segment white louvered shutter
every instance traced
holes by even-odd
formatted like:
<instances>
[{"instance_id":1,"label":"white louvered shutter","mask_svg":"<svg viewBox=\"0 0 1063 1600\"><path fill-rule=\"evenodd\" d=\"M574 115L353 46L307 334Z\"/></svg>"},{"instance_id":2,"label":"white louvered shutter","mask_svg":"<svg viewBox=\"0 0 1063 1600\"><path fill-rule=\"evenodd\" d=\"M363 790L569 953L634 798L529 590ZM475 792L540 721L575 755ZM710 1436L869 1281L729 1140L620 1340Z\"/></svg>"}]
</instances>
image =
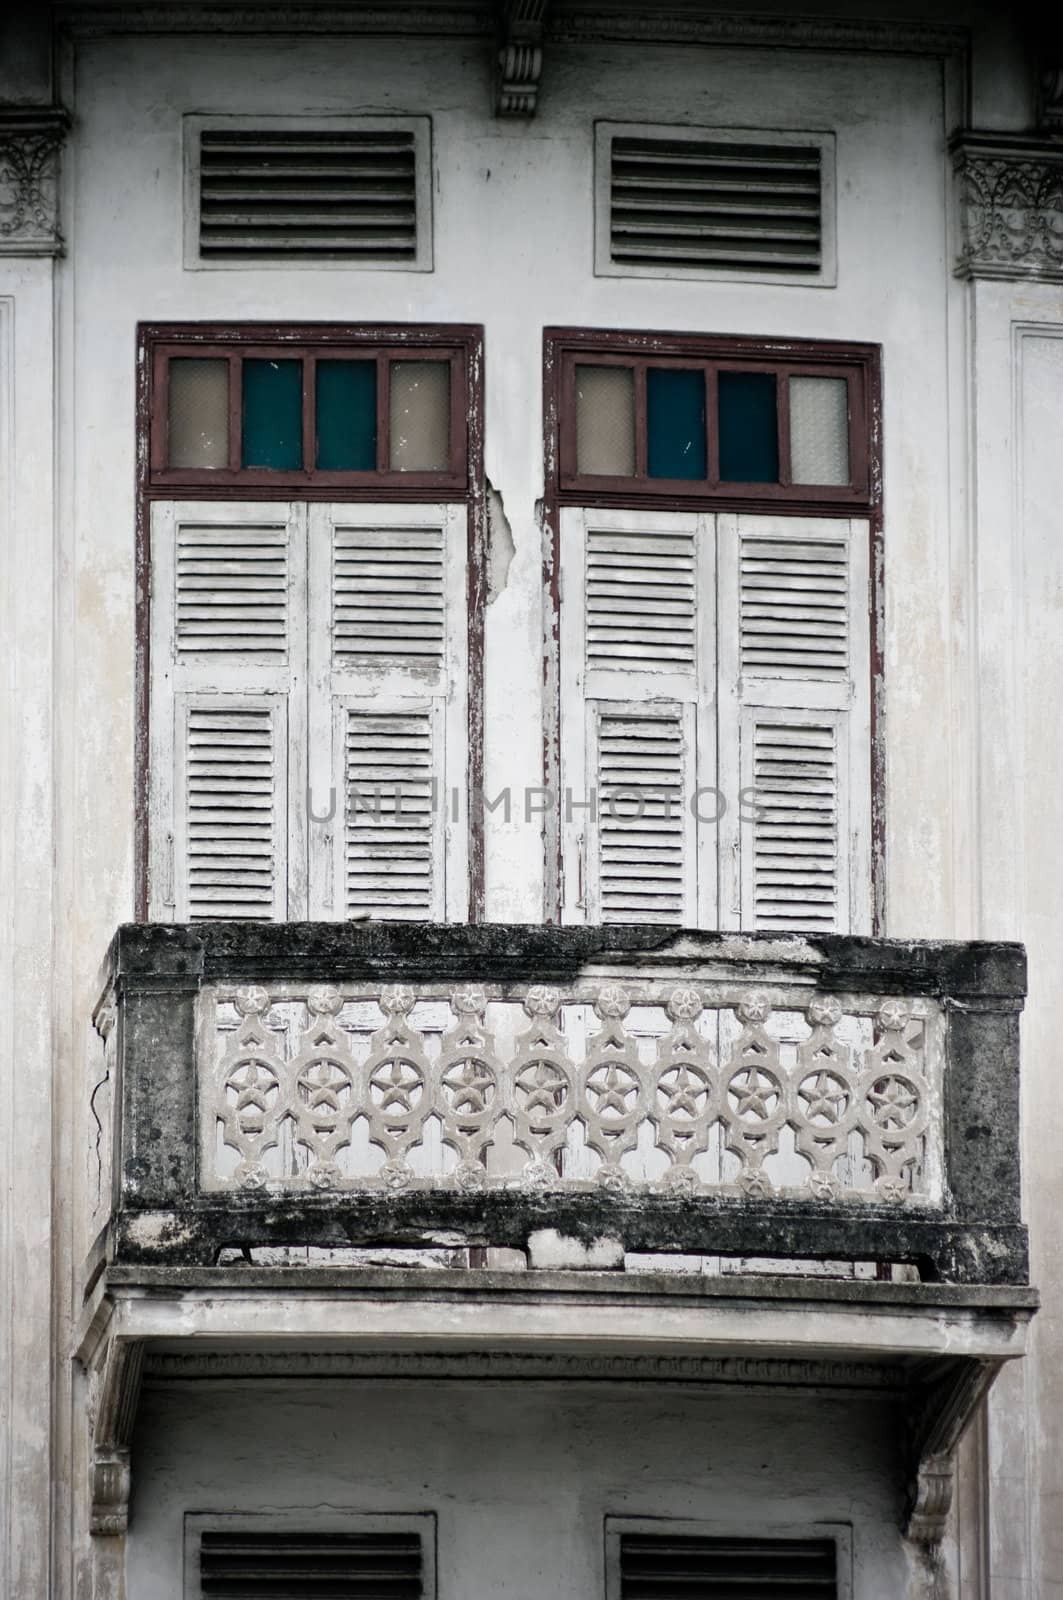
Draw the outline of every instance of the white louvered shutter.
<instances>
[{"instance_id":1,"label":"white louvered shutter","mask_svg":"<svg viewBox=\"0 0 1063 1600\"><path fill-rule=\"evenodd\" d=\"M305 509L291 504L157 503L152 507L151 558L149 912L155 920L276 919L305 915L305 660L306 654Z\"/></svg>"},{"instance_id":2,"label":"white louvered shutter","mask_svg":"<svg viewBox=\"0 0 1063 1600\"><path fill-rule=\"evenodd\" d=\"M870 930L870 707L868 523L861 519L728 516L718 517L720 678L719 765L728 800L745 790L747 803L729 804L723 830L722 925L772 930L865 932Z\"/></svg>"},{"instance_id":3,"label":"white louvered shutter","mask_svg":"<svg viewBox=\"0 0 1063 1600\"><path fill-rule=\"evenodd\" d=\"M715 652L713 519L692 513L568 510L562 513L561 762L565 921L698 924L715 902L713 831L698 827L691 802L696 790L714 785L714 735L711 712Z\"/></svg>"},{"instance_id":4,"label":"white louvered shutter","mask_svg":"<svg viewBox=\"0 0 1063 1600\"><path fill-rule=\"evenodd\" d=\"M467 914L467 715L467 542L465 509L459 506L314 505L310 509L310 716L312 816L310 825L311 915L340 920L363 916L409 920L459 920Z\"/></svg>"}]
</instances>

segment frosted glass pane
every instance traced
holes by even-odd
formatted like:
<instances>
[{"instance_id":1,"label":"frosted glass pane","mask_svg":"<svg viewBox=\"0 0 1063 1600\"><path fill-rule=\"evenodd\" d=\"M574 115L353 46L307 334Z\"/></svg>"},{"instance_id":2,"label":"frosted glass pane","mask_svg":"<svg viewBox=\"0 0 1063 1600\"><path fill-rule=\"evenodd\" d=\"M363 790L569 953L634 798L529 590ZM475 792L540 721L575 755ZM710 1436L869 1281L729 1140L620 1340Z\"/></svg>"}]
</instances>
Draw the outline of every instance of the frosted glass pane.
<instances>
[{"instance_id":1,"label":"frosted glass pane","mask_svg":"<svg viewBox=\"0 0 1063 1600\"><path fill-rule=\"evenodd\" d=\"M229 362L224 359L202 359L176 358L169 361L169 399L168 466L174 469L198 468L223 469L229 465Z\"/></svg>"},{"instance_id":2,"label":"frosted glass pane","mask_svg":"<svg viewBox=\"0 0 1063 1600\"><path fill-rule=\"evenodd\" d=\"M843 378L791 377L790 382L790 423L791 481L795 484L830 486L845 486L851 483L848 429L848 384Z\"/></svg>"},{"instance_id":3,"label":"frosted glass pane","mask_svg":"<svg viewBox=\"0 0 1063 1600\"><path fill-rule=\"evenodd\" d=\"M636 472L634 373L631 367L595 365L581 365L576 368L577 473L631 478Z\"/></svg>"},{"instance_id":4,"label":"frosted glass pane","mask_svg":"<svg viewBox=\"0 0 1063 1600\"><path fill-rule=\"evenodd\" d=\"M435 361L395 361L390 368L390 469L396 471L419 472L446 471L450 465L450 363Z\"/></svg>"}]
</instances>

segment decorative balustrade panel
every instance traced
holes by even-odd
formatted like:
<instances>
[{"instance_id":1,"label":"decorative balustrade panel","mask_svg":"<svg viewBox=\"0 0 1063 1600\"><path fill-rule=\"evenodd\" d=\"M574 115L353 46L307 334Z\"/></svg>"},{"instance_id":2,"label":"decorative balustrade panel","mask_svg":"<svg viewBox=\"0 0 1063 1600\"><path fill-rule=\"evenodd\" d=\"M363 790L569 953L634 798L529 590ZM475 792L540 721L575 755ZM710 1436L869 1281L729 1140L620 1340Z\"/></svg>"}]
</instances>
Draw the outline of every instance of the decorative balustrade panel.
<instances>
[{"instance_id":1,"label":"decorative balustrade panel","mask_svg":"<svg viewBox=\"0 0 1063 1600\"><path fill-rule=\"evenodd\" d=\"M724 987L582 981L569 992L543 986L299 986L204 988L199 999L200 1189L276 1193L425 1189L618 1190L789 1197L826 1202L941 1204L943 1197L942 1102L946 1018L936 1001Z\"/></svg>"}]
</instances>

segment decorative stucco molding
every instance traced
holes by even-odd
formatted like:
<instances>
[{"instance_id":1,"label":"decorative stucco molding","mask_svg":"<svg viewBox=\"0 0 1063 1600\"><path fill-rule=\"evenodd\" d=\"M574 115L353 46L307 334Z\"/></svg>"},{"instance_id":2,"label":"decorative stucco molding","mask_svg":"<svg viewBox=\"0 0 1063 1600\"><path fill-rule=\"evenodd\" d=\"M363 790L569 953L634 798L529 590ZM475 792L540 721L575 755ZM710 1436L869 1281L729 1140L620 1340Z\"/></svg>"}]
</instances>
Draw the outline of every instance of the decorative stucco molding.
<instances>
[{"instance_id":1,"label":"decorative stucco molding","mask_svg":"<svg viewBox=\"0 0 1063 1600\"><path fill-rule=\"evenodd\" d=\"M90 1372L89 1420L91 1443L89 1478L90 1504L90 1530L93 1535L114 1537L126 1533L128 1522L131 1476L131 1440L139 1397L144 1359L144 1346L139 1342L108 1338L101 1346L98 1362Z\"/></svg>"},{"instance_id":2,"label":"decorative stucco molding","mask_svg":"<svg viewBox=\"0 0 1063 1600\"><path fill-rule=\"evenodd\" d=\"M1031 278L1063 282L1063 143L961 135L952 146L959 187L960 250L956 266L957 275L970 278L1008 279Z\"/></svg>"},{"instance_id":3,"label":"decorative stucco molding","mask_svg":"<svg viewBox=\"0 0 1063 1600\"><path fill-rule=\"evenodd\" d=\"M59 174L60 152L70 120L65 111L56 108L38 110L0 110L0 255L33 256L62 254L63 244L59 223Z\"/></svg>"},{"instance_id":4,"label":"decorative stucco molding","mask_svg":"<svg viewBox=\"0 0 1063 1600\"><path fill-rule=\"evenodd\" d=\"M507 0L501 9L496 84L496 112L501 117L529 118L535 113L543 62L542 37L550 0Z\"/></svg>"}]
</instances>

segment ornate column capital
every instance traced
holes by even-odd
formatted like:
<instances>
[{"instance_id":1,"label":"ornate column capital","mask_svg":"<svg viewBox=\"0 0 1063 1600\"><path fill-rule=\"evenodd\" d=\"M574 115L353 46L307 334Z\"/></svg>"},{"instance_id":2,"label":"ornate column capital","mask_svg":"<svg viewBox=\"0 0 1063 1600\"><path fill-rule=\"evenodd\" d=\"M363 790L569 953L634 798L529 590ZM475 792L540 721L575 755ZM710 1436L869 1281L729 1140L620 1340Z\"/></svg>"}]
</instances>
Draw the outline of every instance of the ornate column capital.
<instances>
[{"instance_id":1,"label":"ornate column capital","mask_svg":"<svg viewBox=\"0 0 1063 1600\"><path fill-rule=\"evenodd\" d=\"M1029 278L1063 282L1063 142L1004 135L993 136L963 133L955 137L951 146L958 185L960 247L955 269L959 276L971 278L1011 279Z\"/></svg>"},{"instance_id":2,"label":"ornate column capital","mask_svg":"<svg viewBox=\"0 0 1063 1600\"><path fill-rule=\"evenodd\" d=\"M62 108L0 108L0 256L60 255L64 248L59 226L59 168L61 148L71 119Z\"/></svg>"}]
</instances>

